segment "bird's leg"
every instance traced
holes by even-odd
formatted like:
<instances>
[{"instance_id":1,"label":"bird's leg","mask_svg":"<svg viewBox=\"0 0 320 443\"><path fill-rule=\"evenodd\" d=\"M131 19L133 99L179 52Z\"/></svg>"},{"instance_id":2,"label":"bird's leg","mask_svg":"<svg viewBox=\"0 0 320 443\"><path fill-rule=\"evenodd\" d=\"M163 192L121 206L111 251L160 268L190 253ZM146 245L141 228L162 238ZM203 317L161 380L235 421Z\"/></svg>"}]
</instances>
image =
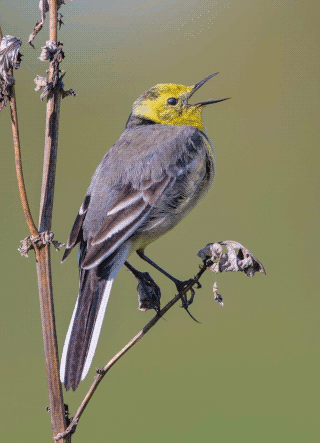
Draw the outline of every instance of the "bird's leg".
<instances>
[{"instance_id":1,"label":"bird's leg","mask_svg":"<svg viewBox=\"0 0 320 443\"><path fill-rule=\"evenodd\" d=\"M134 275L141 285L145 296L144 299L144 304L140 297L139 286L138 284L139 304L140 304L139 309L142 310L146 310L150 308L150 307L155 310L158 315L160 311L160 302L161 292L158 286L147 272L143 272L139 271L135 268L127 261L125 261L125 265L133 275ZM142 304L149 306L145 309L142 309Z\"/></svg>"},{"instance_id":2,"label":"bird's leg","mask_svg":"<svg viewBox=\"0 0 320 443\"><path fill-rule=\"evenodd\" d=\"M159 266L148 257L145 255L144 250L138 250L136 251L140 258L141 258L152 266L172 281L174 282L179 293L183 291L183 290L186 286L192 279L184 281L179 280L174 277L171 275L166 271ZM182 306L188 313L193 320L197 321L191 314L188 309L188 306L193 303L195 292L193 288L191 288L191 296L189 300L188 300L187 296L181 295Z\"/></svg>"},{"instance_id":3,"label":"bird's leg","mask_svg":"<svg viewBox=\"0 0 320 443\"><path fill-rule=\"evenodd\" d=\"M181 281L177 279L171 275L169 273L159 266L148 257L145 255L144 250L138 250L136 251L140 258L142 259L159 271L168 278L175 283L177 290L180 292L185 286L189 281Z\"/></svg>"}]
</instances>

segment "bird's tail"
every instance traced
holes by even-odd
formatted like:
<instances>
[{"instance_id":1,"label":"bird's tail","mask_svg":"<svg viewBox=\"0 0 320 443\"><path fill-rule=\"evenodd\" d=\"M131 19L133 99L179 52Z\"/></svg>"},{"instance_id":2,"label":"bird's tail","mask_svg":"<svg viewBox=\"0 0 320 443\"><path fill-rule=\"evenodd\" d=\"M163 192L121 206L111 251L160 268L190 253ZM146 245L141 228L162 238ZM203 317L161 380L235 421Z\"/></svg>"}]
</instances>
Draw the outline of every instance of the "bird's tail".
<instances>
[{"instance_id":1,"label":"bird's tail","mask_svg":"<svg viewBox=\"0 0 320 443\"><path fill-rule=\"evenodd\" d=\"M113 282L116 276L128 255L128 247L123 247L106 259L97 267L90 269L82 269L80 275L79 293L65 340L61 361L60 370L60 376L61 382L65 384L66 391L71 388L75 390L79 384L86 376L91 365L98 341L105 313Z\"/></svg>"}]
</instances>

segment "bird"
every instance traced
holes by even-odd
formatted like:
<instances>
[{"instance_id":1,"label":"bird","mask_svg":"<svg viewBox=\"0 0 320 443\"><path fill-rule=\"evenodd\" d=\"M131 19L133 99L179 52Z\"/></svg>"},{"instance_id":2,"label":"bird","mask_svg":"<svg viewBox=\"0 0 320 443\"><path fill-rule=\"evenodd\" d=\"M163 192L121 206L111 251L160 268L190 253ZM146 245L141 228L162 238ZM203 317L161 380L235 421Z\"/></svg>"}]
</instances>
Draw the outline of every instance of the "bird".
<instances>
[{"instance_id":1,"label":"bird","mask_svg":"<svg viewBox=\"0 0 320 443\"><path fill-rule=\"evenodd\" d=\"M202 118L202 111L208 105L228 99L214 99L194 104L188 103L193 94L218 73L214 73L192 86L169 83L158 84L144 92L134 103L123 133L115 144L107 151L95 172L72 228L62 260L66 260L74 246L78 243L79 285L78 295L64 343L60 368L60 378L66 390L75 390L88 373L97 345L106 309L114 279L130 254L136 251L142 258L149 259L143 254L147 245L154 241L177 225L208 191L212 184L215 173L215 155L212 143L206 134Z\"/></svg>"}]
</instances>

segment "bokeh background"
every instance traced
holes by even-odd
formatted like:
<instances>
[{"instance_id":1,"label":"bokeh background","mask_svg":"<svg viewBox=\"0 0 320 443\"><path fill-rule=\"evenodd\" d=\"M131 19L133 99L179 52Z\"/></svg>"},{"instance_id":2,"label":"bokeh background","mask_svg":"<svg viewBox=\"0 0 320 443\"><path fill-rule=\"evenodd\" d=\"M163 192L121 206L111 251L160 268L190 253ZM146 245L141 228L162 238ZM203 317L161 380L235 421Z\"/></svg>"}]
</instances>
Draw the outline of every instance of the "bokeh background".
<instances>
[{"instance_id":1,"label":"bokeh background","mask_svg":"<svg viewBox=\"0 0 320 443\"><path fill-rule=\"evenodd\" d=\"M319 227L319 3L311 0L303 2L295 0L182 1L78 0L61 8L64 24L59 34L66 56L61 68L67 71L64 84L75 89L78 95L62 101L53 224L56 240L66 241L74 219L96 166L122 132L133 102L143 91L160 82L170 82L192 85L217 70L221 73L198 92L195 101L229 96L233 99L205 109L206 129L216 148L217 173L212 190L196 209L174 230L148 248L151 257L179 278L184 279L194 276L200 262L195 254L209 242L227 239L239 240L263 262L268 275L259 274L251 279L242 274L205 275L191 311L201 324L195 324L177 304L109 373L99 388L81 420L73 440L80 443L89 441L174 443L179 442L311 443L319 441L319 289L318 279ZM50 416L45 410L48 403L34 256L22 259L17 252L18 242L28 234L21 207L15 176L9 112L8 108L1 112L1 219L2 241L1 280L1 439L13 441L51 441ZM37 59L48 35L48 22L35 41L35 51L25 44L39 15L38 2L2 0L1 5L1 25L3 33L19 36L23 42L24 63L15 75L24 170L28 194L34 217L38 217L44 138L45 104L33 90L35 74L44 75L47 65ZM136 281L126 270L122 270L115 283L98 347L90 373L75 393L66 393L65 400L73 414L92 381L95 367L103 365L152 318L153 312L137 312ZM78 284L76 252L61 266L62 253L52 251L56 319L60 353L76 298ZM174 287L135 256L131 262L142 270L148 270L162 288L163 304L174 295ZM213 301L212 285L216 279L225 303L223 308Z\"/></svg>"}]
</instances>

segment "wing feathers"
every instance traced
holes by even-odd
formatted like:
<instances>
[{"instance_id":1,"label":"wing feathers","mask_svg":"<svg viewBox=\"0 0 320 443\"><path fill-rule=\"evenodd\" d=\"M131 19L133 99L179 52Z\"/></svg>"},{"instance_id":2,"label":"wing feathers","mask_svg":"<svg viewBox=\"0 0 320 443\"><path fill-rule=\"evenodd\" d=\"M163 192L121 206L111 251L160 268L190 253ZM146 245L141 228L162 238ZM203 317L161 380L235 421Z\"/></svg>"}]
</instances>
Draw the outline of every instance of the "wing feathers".
<instances>
[{"instance_id":1,"label":"wing feathers","mask_svg":"<svg viewBox=\"0 0 320 443\"><path fill-rule=\"evenodd\" d=\"M90 269L98 265L121 245L124 241L128 239L131 234L139 227L151 211L151 208L148 204L144 209L131 223L126 225L123 229L115 233L112 237L105 240L95 245L87 244L87 253L82 263L81 264L81 268L86 269Z\"/></svg>"},{"instance_id":2,"label":"wing feathers","mask_svg":"<svg viewBox=\"0 0 320 443\"><path fill-rule=\"evenodd\" d=\"M164 221L164 229L171 226L167 218L166 208L171 205L178 215L181 205L180 199L185 199L188 184L192 192L198 192L194 181L195 169L193 159L201 152L205 155L206 148L192 140L181 150L181 142L196 132L202 141L202 134L195 129L189 130L168 126L166 133L156 125L149 129L135 133L139 138L124 135L102 160L93 177L90 187L74 223L63 258L64 261L74 246L81 240L79 252L80 280L79 294L65 341L62 357L60 376L67 390L71 387L74 391L79 383L86 375L92 363L114 278L129 254L131 237L142 232L147 231ZM127 170L123 170L123 158L135 158ZM126 157L121 156L123 149ZM191 180L186 180L189 173ZM139 147L137 152L137 139Z\"/></svg>"},{"instance_id":3,"label":"wing feathers","mask_svg":"<svg viewBox=\"0 0 320 443\"><path fill-rule=\"evenodd\" d=\"M90 239L88 239L86 256L81 264L82 269L89 269L97 265L109 255L136 231L146 218L150 212L153 206L161 197L167 188L176 180L168 174L156 181L150 181L149 186L144 186L144 190L137 190L133 188L131 184L124 186L113 206L108 212L103 224L99 231Z\"/></svg>"},{"instance_id":4,"label":"wing feathers","mask_svg":"<svg viewBox=\"0 0 320 443\"><path fill-rule=\"evenodd\" d=\"M157 200L161 197L165 190L169 185L169 184L173 183L175 179L169 175L166 175L161 181L153 183L146 189L143 191L143 195L145 199L150 205L154 205Z\"/></svg>"},{"instance_id":5,"label":"wing feathers","mask_svg":"<svg viewBox=\"0 0 320 443\"><path fill-rule=\"evenodd\" d=\"M68 240L64 254L62 259L61 262L65 261L68 256L75 245L81 240L82 236L82 225L86 215L90 201L90 195L86 195L86 196L80 208L74 223L70 234Z\"/></svg>"},{"instance_id":6,"label":"wing feathers","mask_svg":"<svg viewBox=\"0 0 320 443\"><path fill-rule=\"evenodd\" d=\"M146 204L144 200L140 195L140 199L133 203L126 206L122 209L113 214L107 216L103 225L97 234L93 238L91 242L92 246L96 245L107 239L112 237L113 235L122 230L128 225L132 223L142 212L146 208Z\"/></svg>"},{"instance_id":7,"label":"wing feathers","mask_svg":"<svg viewBox=\"0 0 320 443\"><path fill-rule=\"evenodd\" d=\"M125 208L131 205L141 198L141 193L139 192L135 192L137 193L132 193L128 198L124 198L120 203L115 206L109 211L108 210L107 216L108 216L112 215Z\"/></svg>"}]
</instances>

